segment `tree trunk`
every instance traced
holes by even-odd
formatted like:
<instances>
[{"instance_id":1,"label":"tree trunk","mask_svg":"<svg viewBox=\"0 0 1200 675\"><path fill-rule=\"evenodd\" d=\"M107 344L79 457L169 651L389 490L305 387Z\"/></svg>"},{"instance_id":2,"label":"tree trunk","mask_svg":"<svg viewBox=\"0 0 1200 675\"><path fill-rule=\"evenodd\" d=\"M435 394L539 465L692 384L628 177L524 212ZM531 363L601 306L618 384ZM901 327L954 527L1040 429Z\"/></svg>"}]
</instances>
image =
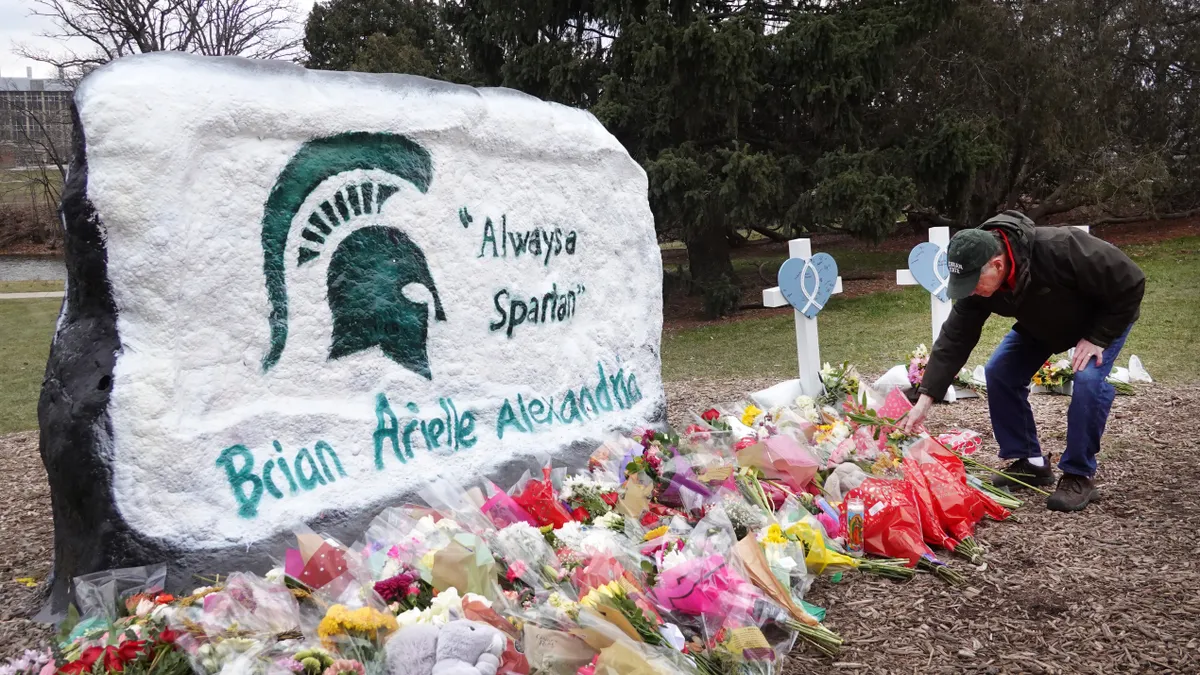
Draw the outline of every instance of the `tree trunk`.
<instances>
[{"instance_id":1,"label":"tree trunk","mask_svg":"<svg viewBox=\"0 0 1200 675\"><path fill-rule=\"evenodd\" d=\"M708 285L721 282L723 276L727 282L733 283L735 279L730 253L729 241L722 228L706 224L697 228L690 228L685 237L685 244L687 249L690 273L693 283L693 287L699 290Z\"/></svg>"}]
</instances>

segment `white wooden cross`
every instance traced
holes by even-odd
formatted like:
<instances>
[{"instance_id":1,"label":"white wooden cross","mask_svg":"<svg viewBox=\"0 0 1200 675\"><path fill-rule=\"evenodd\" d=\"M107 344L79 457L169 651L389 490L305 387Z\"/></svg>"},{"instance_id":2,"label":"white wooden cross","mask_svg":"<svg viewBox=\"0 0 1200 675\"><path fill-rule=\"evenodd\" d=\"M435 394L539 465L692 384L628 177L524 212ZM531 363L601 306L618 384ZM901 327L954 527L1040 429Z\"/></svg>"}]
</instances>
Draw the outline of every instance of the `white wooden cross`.
<instances>
[{"instance_id":1,"label":"white wooden cross","mask_svg":"<svg viewBox=\"0 0 1200 675\"><path fill-rule=\"evenodd\" d=\"M800 385L803 394L814 397L822 394L822 386L819 375L821 367L817 323L816 318L809 318L795 308L794 313ZM811 244L808 238L789 240L789 258L808 259L812 257ZM763 303L765 307L783 307L789 304L777 286L763 290ZM838 275L832 294L842 293L842 281Z\"/></svg>"},{"instance_id":2,"label":"white wooden cross","mask_svg":"<svg viewBox=\"0 0 1200 675\"><path fill-rule=\"evenodd\" d=\"M938 339L942 325L949 316L952 306L951 300L942 300L936 295L931 293L931 320L933 343ZM935 244L944 250L948 249L950 236L948 227L933 227L928 230L929 241ZM896 284L901 285L920 285L909 268L896 270ZM970 398L978 396L972 390L958 391L952 385L947 391L945 401L952 402L961 398ZM1073 226L1089 233L1089 227L1085 225Z\"/></svg>"}]
</instances>

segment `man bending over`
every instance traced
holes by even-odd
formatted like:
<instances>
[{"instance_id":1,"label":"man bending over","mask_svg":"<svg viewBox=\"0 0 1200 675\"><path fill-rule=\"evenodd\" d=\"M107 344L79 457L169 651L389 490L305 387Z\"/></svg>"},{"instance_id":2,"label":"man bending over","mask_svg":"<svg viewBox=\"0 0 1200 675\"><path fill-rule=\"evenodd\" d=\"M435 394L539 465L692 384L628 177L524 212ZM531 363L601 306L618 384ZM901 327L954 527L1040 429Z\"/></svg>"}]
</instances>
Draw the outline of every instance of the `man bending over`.
<instances>
[{"instance_id":1,"label":"man bending over","mask_svg":"<svg viewBox=\"0 0 1200 675\"><path fill-rule=\"evenodd\" d=\"M998 346L985 367L989 412L1001 459L1013 460L1005 472L1034 487L1054 484L1054 475L1040 446L1028 397L1031 378L1053 354L1073 348L1073 395L1068 409L1066 447L1057 466L1063 473L1046 506L1054 511L1079 511L1100 497L1092 479L1097 467L1096 457L1116 390L1106 380L1134 322L1138 319L1145 286L1145 275L1131 259L1114 246L1073 227L1037 227L1020 212L1006 211L974 229L962 230L951 239L947 253L949 271L948 296L956 302L935 343L919 388L920 400L901 424L909 432L922 423L935 399L940 401L980 338L982 327L992 313L1017 319L1015 325ZM1021 487L997 476L997 486Z\"/></svg>"}]
</instances>

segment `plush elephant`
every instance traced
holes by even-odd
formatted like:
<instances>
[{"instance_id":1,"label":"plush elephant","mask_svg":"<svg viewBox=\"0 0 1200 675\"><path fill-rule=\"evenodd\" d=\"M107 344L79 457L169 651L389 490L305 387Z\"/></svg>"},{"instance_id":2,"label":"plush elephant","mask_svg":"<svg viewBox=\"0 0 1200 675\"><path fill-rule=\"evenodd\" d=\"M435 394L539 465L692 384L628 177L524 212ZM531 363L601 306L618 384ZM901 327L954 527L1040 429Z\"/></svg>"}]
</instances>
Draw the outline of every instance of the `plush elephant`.
<instances>
[{"instance_id":1,"label":"plush elephant","mask_svg":"<svg viewBox=\"0 0 1200 675\"><path fill-rule=\"evenodd\" d=\"M466 620L454 620L442 626L418 625L405 628L394 635L386 644L387 663L389 675L496 675L507 640L503 633L483 623Z\"/></svg>"}]
</instances>

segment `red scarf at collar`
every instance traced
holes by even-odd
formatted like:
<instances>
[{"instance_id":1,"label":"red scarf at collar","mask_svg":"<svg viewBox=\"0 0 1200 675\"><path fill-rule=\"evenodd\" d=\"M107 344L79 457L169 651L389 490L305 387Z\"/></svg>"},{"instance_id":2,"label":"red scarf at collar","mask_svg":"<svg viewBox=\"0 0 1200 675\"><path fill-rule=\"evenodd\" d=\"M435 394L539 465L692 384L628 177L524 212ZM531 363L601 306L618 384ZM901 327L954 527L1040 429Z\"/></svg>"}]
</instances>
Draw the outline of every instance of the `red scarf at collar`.
<instances>
[{"instance_id":1,"label":"red scarf at collar","mask_svg":"<svg viewBox=\"0 0 1200 675\"><path fill-rule=\"evenodd\" d=\"M997 230L1004 242L1009 265L1009 271L1006 279L1002 285L1000 290L1008 292L1015 290L1016 278L1016 269L1015 258L1012 252L1011 246L1005 233L1001 230Z\"/></svg>"}]
</instances>

